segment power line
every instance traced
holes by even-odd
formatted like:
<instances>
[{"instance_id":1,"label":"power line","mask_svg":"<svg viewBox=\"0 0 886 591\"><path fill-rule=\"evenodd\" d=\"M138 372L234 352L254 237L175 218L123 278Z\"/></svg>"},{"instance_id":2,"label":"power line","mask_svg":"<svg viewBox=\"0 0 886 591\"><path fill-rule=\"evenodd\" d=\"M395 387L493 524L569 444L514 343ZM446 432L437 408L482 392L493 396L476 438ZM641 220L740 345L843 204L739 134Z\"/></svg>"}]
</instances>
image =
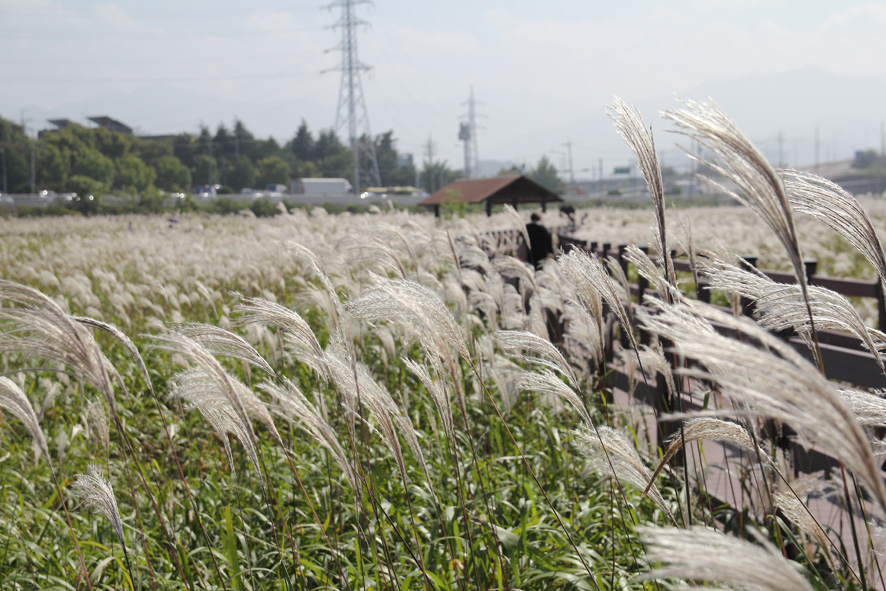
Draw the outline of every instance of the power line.
<instances>
[{"instance_id":1,"label":"power line","mask_svg":"<svg viewBox=\"0 0 886 591\"><path fill-rule=\"evenodd\" d=\"M50 59L30 59L26 58L0 59L0 65L34 65L47 64L64 66L71 65L120 65L166 63L221 63L225 64L235 61L243 61L262 60L279 57L280 53L267 53L263 54L224 56L197 58L187 58L182 56L163 58L130 59L112 60L86 60L68 59L63 56Z\"/></svg>"},{"instance_id":2,"label":"power line","mask_svg":"<svg viewBox=\"0 0 886 591\"><path fill-rule=\"evenodd\" d=\"M6 77L6 82L38 82L48 84L65 83L63 84L78 83L110 83L133 82L195 82L237 80L252 80L281 78L291 76L291 70L270 74L262 74L231 76L188 76L166 77L103 77L97 78L75 77L55 77L47 78L43 76L18 76Z\"/></svg>"},{"instance_id":3,"label":"power line","mask_svg":"<svg viewBox=\"0 0 886 591\"><path fill-rule=\"evenodd\" d=\"M101 32L60 30L48 31L44 29L26 30L18 28L0 28L0 35L19 38L33 36L35 41L43 42L69 39L81 41L96 41L103 42L110 38L131 38L136 35L138 39L153 38L171 38L180 39L184 37L190 39L211 37L228 38L239 38L245 36L250 36L274 34L285 34L297 32L320 31L323 27L290 27L288 28L252 30L236 30L222 31L218 30L198 31L193 30L179 31L164 30L160 31L107 31Z\"/></svg>"}]
</instances>

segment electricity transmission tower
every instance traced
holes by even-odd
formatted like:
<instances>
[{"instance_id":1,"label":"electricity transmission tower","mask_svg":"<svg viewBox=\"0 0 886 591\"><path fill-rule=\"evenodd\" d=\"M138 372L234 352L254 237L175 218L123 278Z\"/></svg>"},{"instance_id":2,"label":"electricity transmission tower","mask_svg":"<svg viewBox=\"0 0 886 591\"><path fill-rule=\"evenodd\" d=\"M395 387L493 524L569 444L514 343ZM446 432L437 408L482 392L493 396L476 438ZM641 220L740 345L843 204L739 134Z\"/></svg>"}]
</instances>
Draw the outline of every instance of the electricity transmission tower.
<instances>
[{"instance_id":1,"label":"electricity transmission tower","mask_svg":"<svg viewBox=\"0 0 886 591\"><path fill-rule=\"evenodd\" d=\"M341 43L329 51L337 50L341 51L341 66L325 71L340 71L342 75L334 130L339 131L346 121L349 141L354 157L354 195L359 194L361 187L381 185L379 169L360 77L360 71L367 71L371 68L359 60L357 48L357 28L368 23L357 18L355 7L359 4L368 4L371 0L337 0L326 7L330 9L341 8L341 17L331 28L341 30Z\"/></svg>"},{"instance_id":2,"label":"electricity transmission tower","mask_svg":"<svg viewBox=\"0 0 886 591\"><path fill-rule=\"evenodd\" d=\"M479 167L479 157L477 145L477 141L476 106L479 102L474 99L473 87L471 86L469 98L467 102L462 104L468 106L468 111L465 122L460 123L459 134L459 140L464 143L464 173L467 178L472 178L478 173Z\"/></svg>"}]
</instances>

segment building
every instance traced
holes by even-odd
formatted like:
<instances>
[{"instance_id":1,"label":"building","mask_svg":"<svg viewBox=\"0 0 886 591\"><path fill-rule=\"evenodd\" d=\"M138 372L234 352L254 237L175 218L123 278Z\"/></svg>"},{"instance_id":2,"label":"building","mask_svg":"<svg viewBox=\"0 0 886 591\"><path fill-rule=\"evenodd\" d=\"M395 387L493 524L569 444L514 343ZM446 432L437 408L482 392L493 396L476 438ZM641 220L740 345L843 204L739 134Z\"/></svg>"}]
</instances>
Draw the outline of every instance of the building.
<instances>
[{"instance_id":1,"label":"building","mask_svg":"<svg viewBox=\"0 0 886 591\"><path fill-rule=\"evenodd\" d=\"M99 126L109 130L129 135L133 135L133 129L119 121L107 116L93 116L87 118L92 122Z\"/></svg>"},{"instance_id":2,"label":"building","mask_svg":"<svg viewBox=\"0 0 886 591\"><path fill-rule=\"evenodd\" d=\"M434 193L418 204L433 208L435 215L440 216L440 205L450 203L461 203L472 204L485 203L487 215L491 215L493 204L510 204L516 208L520 204L539 203L544 211L547 203L564 201L560 196L525 176L507 176L479 179L466 179L453 182Z\"/></svg>"}]
</instances>

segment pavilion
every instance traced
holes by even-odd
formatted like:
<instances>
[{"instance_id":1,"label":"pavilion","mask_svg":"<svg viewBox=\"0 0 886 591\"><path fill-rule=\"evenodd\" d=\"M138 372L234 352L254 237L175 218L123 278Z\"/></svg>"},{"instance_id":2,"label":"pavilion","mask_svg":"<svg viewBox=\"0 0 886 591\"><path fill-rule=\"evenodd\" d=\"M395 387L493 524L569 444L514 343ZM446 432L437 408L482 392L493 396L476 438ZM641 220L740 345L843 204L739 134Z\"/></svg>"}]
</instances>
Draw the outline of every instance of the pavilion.
<instances>
[{"instance_id":1,"label":"pavilion","mask_svg":"<svg viewBox=\"0 0 886 591\"><path fill-rule=\"evenodd\" d=\"M509 204L516 208L519 204L540 203L544 212L547 203L564 201L560 196L525 176L505 176L481 179L465 179L456 181L435 192L418 205L432 206L436 217L440 216L440 205L450 203L465 203L470 204L485 203L487 215L491 215L493 204Z\"/></svg>"}]
</instances>

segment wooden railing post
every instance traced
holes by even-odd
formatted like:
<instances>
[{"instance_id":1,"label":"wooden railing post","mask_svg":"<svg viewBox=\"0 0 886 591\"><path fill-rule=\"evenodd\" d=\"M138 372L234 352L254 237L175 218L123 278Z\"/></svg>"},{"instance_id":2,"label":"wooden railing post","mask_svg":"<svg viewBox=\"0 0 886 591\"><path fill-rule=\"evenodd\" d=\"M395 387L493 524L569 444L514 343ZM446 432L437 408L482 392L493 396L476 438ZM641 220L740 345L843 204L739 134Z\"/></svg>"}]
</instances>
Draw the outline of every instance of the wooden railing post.
<instances>
[{"instance_id":1,"label":"wooden railing post","mask_svg":"<svg viewBox=\"0 0 886 591\"><path fill-rule=\"evenodd\" d=\"M628 266L628 262L625 256L626 251L629 245L626 244L618 244L618 255L617 259L620 266L623 272L627 275Z\"/></svg>"},{"instance_id":2,"label":"wooden railing post","mask_svg":"<svg viewBox=\"0 0 886 591\"><path fill-rule=\"evenodd\" d=\"M817 266L818 262L817 259L804 259L803 263L807 284L810 285L813 283L813 277L817 271Z\"/></svg>"},{"instance_id":3,"label":"wooden railing post","mask_svg":"<svg viewBox=\"0 0 886 591\"><path fill-rule=\"evenodd\" d=\"M886 298L884 298L884 293L882 281L878 281L875 285L875 296L877 301L878 319L878 329L882 331L886 329Z\"/></svg>"}]
</instances>

